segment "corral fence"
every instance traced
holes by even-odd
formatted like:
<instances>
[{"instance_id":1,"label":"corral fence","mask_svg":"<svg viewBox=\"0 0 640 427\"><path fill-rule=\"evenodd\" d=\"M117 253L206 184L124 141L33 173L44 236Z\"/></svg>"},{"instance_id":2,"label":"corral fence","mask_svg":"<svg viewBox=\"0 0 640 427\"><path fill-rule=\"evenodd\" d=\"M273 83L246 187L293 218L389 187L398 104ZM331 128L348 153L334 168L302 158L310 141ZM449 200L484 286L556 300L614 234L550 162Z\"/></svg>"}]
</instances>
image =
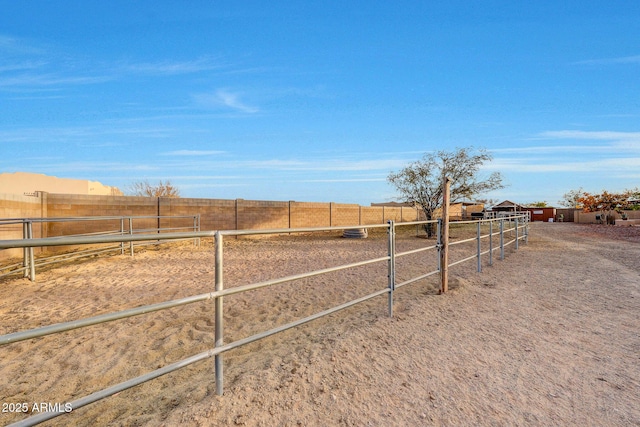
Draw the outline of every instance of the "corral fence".
<instances>
[{"instance_id":1,"label":"corral fence","mask_svg":"<svg viewBox=\"0 0 640 427\"><path fill-rule=\"evenodd\" d=\"M134 256L134 246L165 243L169 241L163 238L159 238L135 242L131 240L127 241L121 238L126 236L139 235L147 235L151 233L161 234L186 231L200 232L200 215L178 215L174 216L105 216L85 217L0 219L0 229L5 233L22 233L22 239L34 239L34 226L41 236L47 234L47 230L54 233L60 242L57 246L64 253L56 254L45 253L37 258L34 254L34 250L38 246L23 247L22 262L0 265L0 277L8 275L21 273L32 281L36 280L36 267L107 253L120 252L123 256L128 249L130 256ZM89 245L84 249L64 248L69 243L63 243L69 238L92 236L120 236L121 240L112 242L99 242ZM86 228L100 231L93 231L89 233L70 234L66 231L80 228ZM199 240L195 237L194 244L199 246ZM92 225L84 227L81 226L88 223Z\"/></svg>"},{"instance_id":2,"label":"corral fence","mask_svg":"<svg viewBox=\"0 0 640 427\"><path fill-rule=\"evenodd\" d=\"M451 242L442 239L448 222L443 220L407 222L397 224L392 221L385 224L363 226L259 230L176 232L163 234L163 240L214 238L215 260L214 289L210 292L76 320L8 334L0 336L0 346L149 313L202 301L213 300L215 307L215 345L211 349L115 385L111 386L65 404L64 410L50 410L16 422L13 426L31 426L59 416L205 359L214 358L216 394L223 395L223 353L383 295L387 295L389 316L393 316L394 293L396 289L419 281L440 273L450 266L477 259L477 270L481 271L481 258L487 255L489 264L493 264L494 252L498 251L502 260L505 256L505 248L513 243L517 249L521 241L528 242L528 217L524 215L514 215L504 218L452 223L451 227L475 228L475 236ZM224 287L224 255L223 244L225 237L342 231L353 228L372 230L386 230L386 243L387 255L294 275L228 288ZM224 343L224 330L223 315L225 297L296 280L377 263L386 263L386 286L366 295L283 325L228 343ZM140 242L157 240L157 235L141 234L140 235L94 236L8 240L0 240L0 249L66 245L87 245L99 243ZM426 246L402 252L396 251L396 227L401 226L420 226L429 223L437 223L437 244L425 239ZM435 251L438 257L433 269L398 283L397 278L396 260L402 257L426 251ZM443 267L442 262L450 245L463 245L472 246L476 243L472 254Z\"/></svg>"}]
</instances>

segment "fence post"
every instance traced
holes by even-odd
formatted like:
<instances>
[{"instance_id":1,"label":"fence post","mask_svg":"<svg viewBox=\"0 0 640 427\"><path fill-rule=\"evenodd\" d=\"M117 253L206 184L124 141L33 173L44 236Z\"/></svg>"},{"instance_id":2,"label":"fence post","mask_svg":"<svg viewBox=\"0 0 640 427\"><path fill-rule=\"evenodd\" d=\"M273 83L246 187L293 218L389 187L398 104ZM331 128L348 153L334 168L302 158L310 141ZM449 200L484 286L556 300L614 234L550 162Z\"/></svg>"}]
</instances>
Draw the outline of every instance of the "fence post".
<instances>
[{"instance_id":1,"label":"fence post","mask_svg":"<svg viewBox=\"0 0 640 427\"><path fill-rule=\"evenodd\" d=\"M133 233L133 218L131 217L129 217L129 233L132 237ZM130 256L133 257L134 255L134 246L133 241L130 241Z\"/></svg>"},{"instance_id":2,"label":"fence post","mask_svg":"<svg viewBox=\"0 0 640 427\"><path fill-rule=\"evenodd\" d=\"M448 177L444 177L443 188L443 197L442 220L442 236L441 245L442 249L441 256L441 267L440 271L441 275L441 286L440 293L446 293L448 290L448 259L449 227L450 180Z\"/></svg>"},{"instance_id":3,"label":"fence post","mask_svg":"<svg viewBox=\"0 0 640 427\"><path fill-rule=\"evenodd\" d=\"M515 236L515 248L516 250L519 249L519 235L518 222L518 218L516 217L514 218Z\"/></svg>"},{"instance_id":4,"label":"fence post","mask_svg":"<svg viewBox=\"0 0 640 427\"><path fill-rule=\"evenodd\" d=\"M200 231L200 214L198 214L194 216L194 231ZM194 238L194 245L198 248L200 248L200 238L196 238L195 240Z\"/></svg>"},{"instance_id":5,"label":"fence post","mask_svg":"<svg viewBox=\"0 0 640 427\"><path fill-rule=\"evenodd\" d=\"M120 232L121 236L124 236L124 217L121 217L120 220ZM125 251L124 246L125 241L121 242L120 243L121 251L121 255L124 255Z\"/></svg>"},{"instance_id":6,"label":"fence post","mask_svg":"<svg viewBox=\"0 0 640 427\"><path fill-rule=\"evenodd\" d=\"M441 271L442 248L442 237L441 239L442 233L442 219L438 217L437 222L437 243L436 245L438 253L438 257L437 270Z\"/></svg>"},{"instance_id":7,"label":"fence post","mask_svg":"<svg viewBox=\"0 0 640 427\"><path fill-rule=\"evenodd\" d=\"M215 234L215 291L223 291L223 237L219 230ZM220 347L224 345L223 330L223 297L219 296L215 298L215 347ZM219 397L223 395L223 354L217 354L214 356L215 362L215 373L216 393Z\"/></svg>"},{"instance_id":8,"label":"fence post","mask_svg":"<svg viewBox=\"0 0 640 427\"><path fill-rule=\"evenodd\" d=\"M481 272L482 271L481 262L481 221L478 221L477 226L477 272Z\"/></svg>"},{"instance_id":9,"label":"fence post","mask_svg":"<svg viewBox=\"0 0 640 427\"><path fill-rule=\"evenodd\" d=\"M493 222L491 219L489 222L489 265L493 264L492 258L493 248Z\"/></svg>"},{"instance_id":10,"label":"fence post","mask_svg":"<svg viewBox=\"0 0 640 427\"><path fill-rule=\"evenodd\" d=\"M36 279L35 268L34 249L31 245L28 249L28 253L30 272L30 280L34 283ZM32 220L27 222L28 239L33 239L33 224Z\"/></svg>"},{"instance_id":11,"label":"fence post","mask_svg":"<svg viewBox=\"0 0 640 427\"><path fill-rule=\"evenodd\" d=\"M389 290L388 299L388 307L389 317L393 317L393 293L395 289L395 226L393 220L388 220L388 253L389 257L388 266L388 286Z\"/></svg>"},{"instance_id":12,"label":"fence post","mask_svg":"<svg viewBox=\"0 0 640 427\"><path fill-rule=\"evenodd\" d=\"M504 218L501 218L500 221L500 250L501 254L500 259L503 260L504 260Z\"/></svg>"},{"instance_id":13,"label":"fence post","mask_svg":"<svg viewBox=\"0 0 640 427\"><path fill-rule=\"evenodd\" d=\"M24 248L23 249L23 277L29 277L29 255L28 248L26 247ZM28 221L27 220L23 220L23 239L27 239L28 233L27 223Z\"/></svg>"}]
</instances>

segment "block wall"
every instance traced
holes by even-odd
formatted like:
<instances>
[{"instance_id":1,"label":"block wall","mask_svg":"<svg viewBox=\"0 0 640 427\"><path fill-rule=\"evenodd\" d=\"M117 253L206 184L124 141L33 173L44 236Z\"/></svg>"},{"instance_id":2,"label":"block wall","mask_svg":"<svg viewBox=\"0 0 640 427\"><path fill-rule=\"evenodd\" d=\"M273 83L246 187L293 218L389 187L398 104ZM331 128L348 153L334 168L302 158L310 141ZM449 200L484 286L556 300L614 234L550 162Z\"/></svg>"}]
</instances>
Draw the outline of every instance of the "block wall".
<instances>
[{"instance_id":1,"label":"block wall","mask_svg":"<svg viewBox=\"0 0 640 427\"><path fill-rule=\"evenodd\" d=\"M237 225L236 206L238 201L234 200L220 199L205 199L195 198L191 199L181 198L160 198L160 216L196 215L200 213L200 226L202 231L210 230L236 229ZM170 227L182 227L188 225L191 219L162 219L164 228L167 220Z\"/></svg>"},{"instance_id":2,"label":"block wall","mask_svg":"<svg viewBox=\"0 0 640 427\"><path fill-rule=\"evenodd\" d=\"M115 196L78 195L60 194L46 194L47 218L89 217L104 216L157 216L158 208L158 198ZM102 232L120 230L121 226L120 220L112 220L59 222L50 222L47 226L44 237ZM145 228L157 228L157 221L153 219L138 219L134 229Z\"/></svg>"},{"instance_id":3,"label":"block wall","mask_svg":"<svg viewBox=\"0 0 640 427\"><path fill-rule=\"evenodd\" d=\"M419 220L419 213L417 209L406 207L402 207L402 222L417 221Z\"/></svg>"},{"instance_id":4,"label":"block wall","mask_svg":"<svg viewBox=\"0 0 640 427\"><path fill-rule=\"evenodd\" d=\"M17 219L28 218L41 218L43 209L42 193L39 193L34 196L27 196L16 194L0 194L0 218L13 218ZM5 240L22 239L24 234L24 228L22 223L0 225L0 239ZM23 253L23 249L7 249L5 250L0 250L0 259L6 259L22 257ZM32 224L33 236L35 238L41 237L41 228L39 223Z\"/></svg>"},{"instance_id":5,"label":"block wall","mask_svg":"<svg viewBox=\"0 0 640 427\"><path fill-rule=\"evenodd\" d=\"M218 230L317 227L380 224L390 220L398 222L416 220L419 214L414 208L377 206L371 207L352 204L270 201L180 198L159 198L119 196L79 195L42 193L38 198L10 195L0 195L0 216L11 217L63 218L109 216L123 217L136 216L187 216L200 215L201 230ZM120 230L120 219L95 221L52 222L44 228L42 236L47 237L111 230ZM190 226L193 222L192 218L176 219L161 219L161 228ZM142 219L136 218L133 229L159 227L157 218ZM26 202L31 208L24 208ZM129 230L126 222L124 229ZM21 198L27 201L15 201Z\"/></svg>"},{"instance_id":6,"label":"block wall","mask_svg":"<svg viewBox=\"0 0 640 427\"><path fill-rule=\"evenodd\" d=\"M169 228L173 231L189 231L193 226L193 215L200 215L200 227L202 231L222 230L301 228L382 224L390 220L397 222L416 221L419 213L414 208L378 206L372 207L351 204L283 201L269 201L180 198L160 198L116 196L57 194L38 192L35 197L16 195L0 195L0 218L67 218L112 216L117 217L153 217L149 218L133 218L134 231L150 230L154 231L158 228ZM118 219L51 221L33 224L34 237L51 237L65 235L129 231L129 220L122 221ZM22 238L22 226L17 224L0 228L0 239ZM155 218L158 216L189 216L189 218ZM45 249L54 252L70 248Z\"/></svg>"},{"instance_id":7,"label":"block wall","mask_svg":"<svg viewBox=\"0 0 640 427\"><path fill-rule=\"evenodd\" d=\"M253 201L237 199L237 229L270 229L289 228L289 202L265 201Z\"/></svg>"},{"instance_id":8,"label":"block wall","mask_svg":"<svg viewBox=\"0 0 640 427\"><path fill-rule=\"evenodd\" d=\"M327 227L331 226L331 203L298 202L290 201L291 228L322 227Z\"/></svg>"},{"instance_id":9,"label":"block wall","mask_svg":"<svg viewBox=\"0 0 640 427\"><path fill-rule=\"evenodd\" d=\"M361 221L362 225L369 225L380 224L384 223L384 207L364 207L364 205L361 209Z\"/></svg>"},{"instance_id":10,"label":"block wall","mask_svg":"<svg viewBox=\"0 0 640 427\"><path fill-rule=\"evenodd\" d=\"M330 203L331 215L331 226L342 226L357 225L361 224L360 206L355 204L340 204Z\"/></svg>"}]
</instances>

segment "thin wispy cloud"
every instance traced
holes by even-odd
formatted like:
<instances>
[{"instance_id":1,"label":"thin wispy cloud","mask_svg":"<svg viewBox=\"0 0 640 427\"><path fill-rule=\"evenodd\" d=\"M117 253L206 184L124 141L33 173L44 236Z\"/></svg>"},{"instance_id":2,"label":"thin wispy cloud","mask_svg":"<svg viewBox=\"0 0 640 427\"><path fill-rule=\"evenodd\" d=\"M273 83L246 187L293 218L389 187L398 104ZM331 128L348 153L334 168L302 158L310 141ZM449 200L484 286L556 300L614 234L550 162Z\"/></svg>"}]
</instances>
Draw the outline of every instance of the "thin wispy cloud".
<instances>
[{"instance_id":1,"label":"thin wispy cloud","mask_svg":"<svg viewBox=\"0 0 640 427\"><path fill-rule=\"evenodd\" d=\"M9 98L6 98L15 101L33 101L44 100L63 99L67 97L63 95L16 95Z\"/></svg>"},{"instance_id":2,"label":"thin wispy cloud","mask_svg":"<svg viewBox=\"0 0 640 427\"><path fill-rule=\"evenodd\" d=\"M599 152L606 154L613 151L615 152L640 153L640 132L599 131L560 130L562 131L548 131L538 134L536 139L555 140L575 140L584 141L585 143L577 147L575 152L582 154ZM585 144L588 141L599 141L598 145Z\"/></svg>"},{"instance_id":3,"label":"thin wispy cloud","mask_svg":"<svg viewBox=\"0 0 640 427\"><path fill-rule=\"evenodd\" d=\"M398 159L348 159L339 158L335 159L327 159L326 161L310 162L305 165L305 170L318 171L390 171L394 169L399 169L406 166L406 160Z\"/></svg>"},{"instance_id":4,"label":"thin wispy cloud","mask_svg":"<svg viewBox=\"0 0 640 427\"><path fill-rule=\"evenodd\" d=\"M359 159L331 158L318 158L314 160L284 159L240 159L226 158L223 160L202 160L195 163L189 162L190 167L197 165L220 169L233 169L240 168L245 170L250 169L278 171L307 172L351 172L384 171L385 174L395 168L399 168L405 166L406 162L402 160L390 159L378 160L380 159Z\"/></svg>"},{"instance_id":5,"label":"thin wispy cloud","mask_svg":"<svg viewBox=\"0 0 640 427\"><path fill-rule=\"evenodd\" d=\"M250 114L259 112L259 108L245 103L241 98L243 93L237 92L233 92L227 89L218 89L215 93L199 94L193 95L193 99L200 105L210 108L227 108L239 112Z\"/></svg>"},{"instance_id":6,"label":"thin wispy cloud","mask_svg":"<svg viewBox=\"0 0 640 427\"><path fill-rule=\"evenodd\" d=\"M4 35L0 35L0 52L7 53L13 55L26 55L41 54L45 51L41 48L33 45L21 38Z\"/></svg>"},{"instance_id":7,"label":"thin wispy cloud","mask_svg":"<svg viewBox=\"0 0 640 427\"><path fill-rule=\"evenodd\" d=\"M640 55L632 55L634 56L629 56L610 58L605 58L585 60L576 62L576 64L593 65L603 65L626 64L640 64Z\"/></svg>"},{"instance_id":8,"label":"thin wispy cloud","mask_svg":"<svg viewBox=\"0 0 640 427\"><path fill-rule=\"evenodd\" d=\"M57 163L49 162L45 164L35 164L32 166L45 173L55 171L55 175L71 175L78 173L113 172L147 172L157 170L158 166L145 164L132 164L124 162L101 162L97 161L77 162L64 162L62 161Z\"/></svg>"},{"instance_id":9,"label":"thin wispy cloud","mask_svg":"<svg viewBox=\"0 0 640 427\"><path fill-rule=\"evenodd\" d=\"M233 93L225 90L218 90L216 93L216 98L218 102L230 108L241 111L247 113L255 113L259 111L258 107L251 106L243 102L240 98L241 94L237 93Z\"/></svg>"},{"instance_id":10,"label":"thin wispy cloud","mask_svg":"<svg viewBox=\"0 0 640 427\"><path fill-rule=\"evenodd\" d=\"M497 155L512 154L543 155L548 154L573 153L597 153L606 151L610 148L604 146L566 145L554 145L550 146L533 146L517 147L495 148L488 150L492 153Z\"/></svg>"},{"instance_id":11,"label":"thin wispy cloud","mask_svg":"<svg viewBox=\"0 0 640 427\"><path fill-rule=\"evenodd\" d=\"M168 152L160 153L161 156L208 156L225 154L225 151L211 150L177 150Z\"/></svg>"},{"instance_id":12,"label":"thin wispy cloud","mask_svg":"<svg viewBox=\"0 0 640 427\"><path fill-rule=\"evenodd\" d=\"M55 86L78 85L87 85L106 82L114 78L110 76L84 76L80 75L76 76L62 76L54 74L44 73L46 74L35 74L31 73L14 76L0 77L0 87L13 87L36 86Z\"/></svg>"},{"instance_id":13,"label":"thin wispy cloud","mask_svg":"<svg viewBox=\"0 0 640 427\"><path fill-rule=\"evenodd\" d=\"M173 61L154 62L125 64L123 67L126 71L145 74L164 75L174 75L196 73L206 71L225 69L225 65L220 63L213 58L204 57L193 60L179 62Z\"/></svg>"},{"instance_id":14,"label":"thin wispy cloud","mask_svg":"<svg viewBox=\"0 0 640 427\"><path fill-rule=\"evenodd\" d=\"M584 172L587 173L598 173L602 171L607 171L607 173L638 170L637 169L640 164L640 157L616 157L591 160L575 161L570 158L562 159L532 159L526 157L522 158L502 158L496 159L482 168L486 170L509 171L520 173L534 173L532 174L559 172L570 173Z\"/></svg>"},{"instance_id":15,"label":"thin wispy cloud","mask_svg":"<svg viewBox=\"0 0 640 427\"><path fill-rule=\"evenodd\" d=\"M342 157L326 158L318 158L314 160L286 159L279 158L263 159L248 159L243 155L239 157L230 152L214 150L175 150L158 154L167 160L162 161L162 167L169 167L173 170L193 171L218 170L242 170L246 172L251 171L265 171L272 172L330 174L341 172L367 172L382 173L385 177L391 170L400 168L406 165L405 160L389 159L350 159ZM376 176L375 181L380 180ZM219 157L224 154L224 158ZM366 177L365 181L371 177Z\"/></svg>"},{"instance_id":16,"label":"thin wispy cloud","mask_svg":"<svg viewBox=\"0 0 640 427\"><path fill-rule=\"evenodd\" d=\"M316 179L302 180L299 182L318 183L330 183L351 182L385 182L387 178L347 178L341 179Z\"/></svg>"},{"instance_id":17,"label":"thin wispy cloud","mask_svg":"<svg viewBox=\"0 0 640 427\"><path fill-rule=\"evenodd\" d=\"M231 67L210 56L203 56L192 60L180 61L140 62L131 62L110 63L89 61L64 54L52 54L53 50L65 49L60 47L46 50L30 46L22 40L6 36L0 36L0 51L14 57L14 63L6 61L0 67L0 87L15 87L73 85L84 85L124 79L130 74L163 75L167 76L188 74L216 70L223 70ZM92 69L94 75L86 75L91 73Z\"/></svg>"},{"instance_id":18,"label":"thin wispy cloud","mask_svg":"<svg viewBox=\"0 0 640 427\"><path fill-rule=\"evenodd\" d=\"M590 131L568 130L562 130L558 131L546 131L537 135L542 138L563 139L578 139L601 140L605 140L612 141L619 140L640 141L640 132L630 132L608 131Z\"/></svg>"},{"instance_id":19,"label":"thin wispy cloud","mask_svg":"<svg viewBox=\"0 0 640 427\"><path fill-rule=\"evenodd\" d=\"M173 175L172 178L174 179L178 179L186 181L192 181L213 180L245 180L250 179L243 175Z\"/></svg>"},{"instance_id":20,"label":"thin wispy cloud","mask_svg":"<svg viewBox=\"0 0 640 427\"><path fill-rule=\"evenodd\" d=\"M90 73L91 67L84 63L79 66L75 60L51 47L46 48L33 45L23 39L0 35L0 51L5 57L0 68L0 89L7 90L19 90L32 88L43 89L55 88L63 86L80 85L89 85L112 80L112 76L100 72Z\"/></svg>"},{"instance_id":21,"label":"thin wispy cloud","mask_svg":"<svg viewBox=\"0 0 640 427\"><path fill-rule=\"evenodd\" d=\"M606 172L608 176L632 173L640 168L640 132L600 131L564 130L539 132L530 140L545 141L552 145L538 145L523 147L511 147L491 149L496 158L490 163L484 166L484 170L493 170L517 174L597 174L601 172ZM559 141L580 141L574 144L558 144Z\"/></svg>"},{"instance_id":22,"label":"thin wispy cloud","mask_svg":"<svg viewBox=\"0 0 640 427\"><path fill-rule=\"evenodd\" d=\"M62 145L71 144L79 146L102 147L123 146L130 144L132 140L141 141L174 137L176 133L175 129L159 127L135 127L119 128L106 124L93 126L80 127L28 127L9 130L0 130L0 141L7 143L34 144L53 143Z\"/></svg>"},{"instance_id":23,"label":"thin wispy cloud","mask_svg":"<svg viewBox=\"0 0 640 427\"><path fill-rule=\"evenodd\" d=\"M210 188L212 189L223 188L246 187L253 185L248 183L243 183L233 182L231 183L227 182L225 183L210 183L188 184L183 184L179 187L186 189L206 189ZM163 179L162 177L158 179Z\"/></svg>"},{"instance_id":24,"label":"thin wispy cloud","mask_svg":"<svg viewBox=\"0 0 640 427\"><path fill-rule=\"evenodd\" d=\"M14 72L17 71L32 70L37 69L46 65L48 63L45 61L21 61L23 62L7 63L0 65L0 73Z\"/></svg>"},{"instance_id":25,"label":"thin wispy cloud","mask_svg":"<svg viewBox=\"0 0 640 427\"><path fill-rule=\"evenodd\" d=\"M537 174L539 173L562 172L579 172L588 170L588 166L583 162L571 162L571 161L555 163L549 163L548 160L539 160L541 159L532 160L528 158L503 158L499 159L495 159L489 164L483 166L482 170L494 170L504 172L531 173Z\"/></svg>"}]
</instances>

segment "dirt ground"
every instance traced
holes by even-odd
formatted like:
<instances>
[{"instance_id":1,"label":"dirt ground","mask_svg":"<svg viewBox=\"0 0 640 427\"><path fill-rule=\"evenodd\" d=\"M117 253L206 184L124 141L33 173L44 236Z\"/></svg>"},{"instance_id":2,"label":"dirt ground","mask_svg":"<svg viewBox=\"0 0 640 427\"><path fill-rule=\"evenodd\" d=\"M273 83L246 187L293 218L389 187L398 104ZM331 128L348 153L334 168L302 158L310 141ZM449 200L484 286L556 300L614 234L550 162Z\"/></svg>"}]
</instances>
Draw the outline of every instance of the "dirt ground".
<instances>
[{"instance_id":1,"label":"dirt ground","mask_svg":"<svg viewBox=\"0 0 640 427\"><path fill-rule=\"evenodd\" d=\"M495 253L491 267L485 255L481 274L472 261L450 268L450 293L437 295L438 275L395 290L393 318L383 296L224 354L224 397L216 396L212 358L48 421L43 425L186 426L408 426L640 426L640 228L552 223L533 223L527 245L509 246L504 261ZM0 412L0 426L21 420L26 415L8 411L25 402L32 414L34 403L63 403L214 347L214 303L208 301L0 347L0 401L6 411ZM131 256L104 257L39 271L36 284L24 279L0 280L0 335L213 290L213 254L210 241L198 250L189 245L147 251ZM387 286L385 262L225 297L225 343L295 320ZM225 287L229 287L386 255L385 237L372 235L367 239L357 240L334 237L228 240L225 245ZM398 283L435 268L435 255L432 251L397 259ZM398 252L434 243L407 232L397 238ZM462 245L453 250L452 261L465 257ZM454 239L465 233L453 230Z\"/></svg>"}]
</instances>

